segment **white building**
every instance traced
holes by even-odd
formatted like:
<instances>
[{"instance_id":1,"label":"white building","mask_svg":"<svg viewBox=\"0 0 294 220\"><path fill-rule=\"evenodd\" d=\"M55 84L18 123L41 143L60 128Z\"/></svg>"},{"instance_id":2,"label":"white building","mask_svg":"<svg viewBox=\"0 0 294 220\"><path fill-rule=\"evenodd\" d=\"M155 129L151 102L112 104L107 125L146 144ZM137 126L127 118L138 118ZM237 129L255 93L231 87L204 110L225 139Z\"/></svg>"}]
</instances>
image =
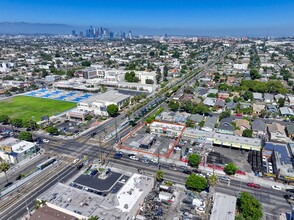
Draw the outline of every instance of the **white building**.
<instances>
[{"instance_id":1,"label":"white building","mask_svg":"<svg viewBox=\"0 0 294 220\"><path fill-rule=\"evenodd\" d=\"M125 102L129 100L131 96L122 94L114 90L110 90L105 93L95 96L91 96L90 98L83 100L78 103L78 108L84 109L89 111L93 110L95 115L101 115L108 116L107 110L107 106L113 104L117 105L120 110Z\"/></svg>"},{"instance_id":2,"label":"white building","mask_svg":"<svg viewBox=\"0 0 294 220\"><path fill-rule=\"evenodd\" d=\"M234 69L241 70L247 70L248 68L248 64L246 63L242 63L244 64L234 64L233 67Z\"/></svg>"}]
</instances>

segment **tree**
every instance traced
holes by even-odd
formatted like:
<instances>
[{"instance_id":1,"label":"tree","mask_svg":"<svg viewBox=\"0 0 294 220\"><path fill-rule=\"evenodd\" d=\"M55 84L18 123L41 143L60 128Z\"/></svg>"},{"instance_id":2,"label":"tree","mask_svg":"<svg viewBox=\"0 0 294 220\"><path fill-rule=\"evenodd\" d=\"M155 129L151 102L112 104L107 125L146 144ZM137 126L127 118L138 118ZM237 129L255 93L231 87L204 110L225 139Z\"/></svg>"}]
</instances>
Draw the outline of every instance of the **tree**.
<instances>
[{"instance_id":1,"label":"tree","mask_svg":"<svg viewBox=\"0 0 294 220\"><path fill-rule=\"evenodd\" d=\"M194 127L195 125L195 124L192 120L188 119L186 121L186 126L189 127Z\"/></svg>"},{"instance_id":2,"label":"tree","mask_svg":"<svg viewBox=\"0 0 294 220\"><path fill-rule=\"evenodd\" d=\"M243 137L250 137L251 139L252 135L252 130L248 129L245 129L242 134Z\"/></svg>"},{"instance_id":3,"label":"tree","mask_svg":"<svg viewBox=\"0 0 294 220\"><path fill-rule=\"evenodd\" d=\"M0 123L2 123L7 124L9 121L10 120L8 115L0 115Z\"/></svg>"},{"instance_id":4,"label":"tree","mask_svg":"<svg viewBox=\"0 0 294 220\"><path fill-rule=\"evenodd\" d=\"M156 72L156 83L159 84L160 84L160 81L162 77L161 75L161 71L158 67L157 69Z\"/></svg>"},{"instance_id":5,"label":"tree","mask_svg":"<svg viewBox=\"0 0 294 220\"><path fill-rule=\"evenodd\" d=\"M91 64L91 62L86 60L84 61L82 61L81 65L87 67L89 67Z\"/></svg>"},{"instance_id":6,"label":"tree","mask_svg":"<svg viewBox=\"0 0 294 220\"><path fill-rule=\"evenodd\" d=\"M58 127L53 126L49 126L46 130L49 134L54 135L59 135L60 133L58 129L56 128Z\"/></svg>"},{"instance_id":7,"label":"tree","mask_svg":"<svg viewBox=\"0 0 294 220\"><path fill-rule=\"evenodd\" d=\"M259 70L253 69L251 69L250 72L250 76L252 80L258 79L262 77L261 76L258 71Z\"/></svg>"},{"instance_id":8,"label":"tree","mask_svg":"<svg viewBox=\"0 0 294 220\"><path fill-rule=\"evenodd\" d=\"M171 100L168 105L169 108L173 111L177 111L179 107L179 103L173 100Z\"/></svg>"},{"instance_id":9,"label":"tree","mask_svg":"<svg viewBox=\"0 0 294 220\"><path fill-rule=\"evenodd\" d=\"M230 98L226 98L225 101L227 103L231 102L231 99Z\"/></svg>"},{"instance_id":10,"label":"tree","mask_svg":"<svg viewBox=\"0 0 294 220\"><path fill-rule=\"evenodd\" d=\"M3 172L4 172L6 179L6 180L8 184L7 172L10 168L10 165L8 163L4 162L3 161L0 165L0 171Z\"/></svg>"},{"instance_id":11,"label":"tree","mask_svg":"<svg viewBox=\"0 0 294 220\"><path fill-rule=\"evenodd\" d=\"M244 95L243 93L243 98L248 101L249 100L251 100L252 102L253 98L253 93L250 91L245 91Z\"/></svg>"},{"instance_id":12,"label":"tree","mask_svg":"<svg viewBox=\"0 0 294 220\"><path fill-rule=\"evenodd\" d=\"M96 216L91 216L87 219L90 220L99 220L99 217L95 215Z\"/></svg>"},{"instance_id":13,"label":"tree","mask_svg":"<svg viewBox=\"0 0 294 220\"><path fill-rule=\"evenodd\" d=\"M118 106L114 104L109 105L107 106L107 110L108 114L112 117L116 115L118 111Z\"/></svg>"},{"instance_id":14,"label":"tree","mask_svg":"<svg viewBox=\"0 0 294 220\"><path fill-rule=\"evenodd\" d=\"M198 166L201 161L201 156L198 154L190 154L188 160L189 165L193 167L198 167Z\"/></svg>"},{"instance_id":15,"label":"tree","mask_svg":"<svg viewBox=\"0 0 294 220\"><path fill-rule=\"evenodd\" d=\"M278 99L279 107L284 107L285 101L285 99L284 98L280 98Z\"/></svg>"},{"instance_id":16,"label":"tree","mask_svg":"<svg viewBox=\"0 0 294 220\"><path fill-rule=\"evenodd\" d=\"M186 186L188 189L195 190L198 192L200 192L207 188L207 179L201 176L199 176L195 174L191 174L187 179L186 182Z\"/></svg>"},{"instance_id":17,"label":"tree","mask_svg":"<svg viewBox=\"0 0 294 220\"><path fill-rule=\"evenodd\" d=\"M12 118L10 122L11 124L12 125L19 128L23 126L23 120L20 118L13 118L13 120Z\"/></svg>"},{"instance_id":18,"label":"tree","mask_svg":"<svg viewBox=\"0 0 294 220\"><path fill-rule=\"evenodd\" d=\"M241 218L238 219L250 219L259 220L263 218L262 206L258 200L252 195L246 192L241 192L240 195L240 197L237 202L237 205L240 215Z\"/></svg>"},{"instance_id":19,"label":"tree","mask_svg":"<svg viewBox=\"0 0 294 220\"><path fill-rule=\"evenodd\" d=\"M139 82L139 78L137 77L136 76L134 71L130 71L132 72L126 72L125 75L125 80L128 82Z\"/></svg>"},{"instance_id":20,"label":"tree","mask_svg":"<svg viewBox=\"0 0 294 220\"><path fill-rule=\"evenodd\" d=\"M163 80L166 81L167 81L168 72L168 68L166 64L163 69Z\"/></svg>"},{"instance_id":21,"label":"tree","mask_svg":"<svg viewBox=\"0 0 294 220\"><path fill-rule=\"evenodd\" d=\"M210 186L215 187L218 183L218 179L217 175L214 174L210 176L209 179Z\"/></svg>"},{"instance_id":22,"label":"tree","mask_svg":"<svg viewBox=\"0 0 294 220\"><path fill-rule=\"evenodd\" d=\"M19 133L18 138L21 140L30 141L34 140L32 138L32 134L29 132L23 131Z\"/></svg>"},{"instance_id":23,"label":"tree","mask_svg":"<svg viewBox=\"0 0 294 220\"><path fill-rule=\"evenodd\" d=\"M205 120L202 120L202 121L198 123L199 128L200 127L203 127L205 123Z\"/></svg>"},{"instance_id":24,"label":"tree","mask_svg":"<svg viewBox=\"0 0 294 220\"><path fill-rule=\"evenodd\" d=\"M161 182L163 179L164 174L162 170L158 170L156 173L156 180L159 182Z\"/></svg>"},{"instance_id":25,"label":"tree","mask_svg":"<svg viewBox=\"0 0 294 220\"><path fill-rule=\"evenodd\" d=\"M229 118L231 114L230 110L226 110L226 111L220 113L219 120L222 120L224 118Z\"/></svg>"},{"instance_id":26,"label":"tree","mask_svg":"<svg viewBox=\"0 0 294 220\"><path fill-rule=\"evenodd\" d=\"M151 79L146 79L145 82L147 84L154 84L154 81Z\"/></svg>"},{"instance_id":27,"label":"tree","mask_svg":"<svg viewBox=\"0 0 294 220\"><path fill-rule=\"evenodd\" d=\"M229 175L234 175L238 169L238 168L235 164L231 163L227 164L224 168L224 172Z\"/></svg>"}]
</instances>

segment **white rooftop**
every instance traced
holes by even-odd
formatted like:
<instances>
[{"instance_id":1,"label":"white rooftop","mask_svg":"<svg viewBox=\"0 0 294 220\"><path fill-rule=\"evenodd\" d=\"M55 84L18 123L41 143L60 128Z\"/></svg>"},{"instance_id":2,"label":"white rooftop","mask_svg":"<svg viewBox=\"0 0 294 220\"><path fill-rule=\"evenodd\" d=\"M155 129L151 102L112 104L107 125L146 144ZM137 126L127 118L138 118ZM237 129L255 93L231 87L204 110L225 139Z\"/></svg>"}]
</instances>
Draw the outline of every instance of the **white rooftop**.
<instances>
[{"instance_id":1,"label":"white rooftop","mask_svg":"<svg viewBox=\"0 0 294 220\"><path fill-rule=\"evenodd\" d=\"M26 141L21 141L11 146L13 152L17 153L19 154L24 152L34 147L35 145L34 143Z\"/></svg>"},{"instance_id":2,"label":"white rooftop","mask_svg":"<svg viewBox=\"0 0 294 220\"><path fill-rule=\"evenodd\" d=\"M237 198L235 196L231 196L226 194L216 192L214 196L214 203L212 211L210 218L210 220L233 220L235 219L236 203Z\"/></svg>"}]
</instances>

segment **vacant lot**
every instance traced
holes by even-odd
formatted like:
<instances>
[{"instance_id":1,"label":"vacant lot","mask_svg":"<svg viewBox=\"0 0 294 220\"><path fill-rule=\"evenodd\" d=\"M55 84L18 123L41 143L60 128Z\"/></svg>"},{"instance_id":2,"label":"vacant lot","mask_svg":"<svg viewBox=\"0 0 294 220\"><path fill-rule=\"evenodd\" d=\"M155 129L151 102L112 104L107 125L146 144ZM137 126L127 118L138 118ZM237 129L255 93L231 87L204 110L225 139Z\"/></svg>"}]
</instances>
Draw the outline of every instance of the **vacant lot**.
<instances>
[{"instance_id":1,"label":"vacant lot","mask_svg":"<svg viewBox=\"0 0 294 220\"><path fill-rule=\"evenodd\" d=\"M41 117L46 115L50 116L59 114L63 112L72 108L76 107L76 103L46 99L33 97L23 96L18 96L0 101L0 115L7 115L11 118L21 118L24 120L28 120L34 117L36 121L40 121Z\"/></svg>"}]
</instances>

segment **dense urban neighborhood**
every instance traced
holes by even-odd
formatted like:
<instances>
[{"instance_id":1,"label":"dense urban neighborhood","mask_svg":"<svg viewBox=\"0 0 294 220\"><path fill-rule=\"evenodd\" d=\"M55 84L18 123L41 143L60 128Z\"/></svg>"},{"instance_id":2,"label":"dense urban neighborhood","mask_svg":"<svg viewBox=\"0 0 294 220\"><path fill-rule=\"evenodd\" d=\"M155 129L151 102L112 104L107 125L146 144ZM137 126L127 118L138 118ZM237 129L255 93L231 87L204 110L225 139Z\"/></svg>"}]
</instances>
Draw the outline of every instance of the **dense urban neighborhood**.
<instances>
[{"instance_id":1,"label":"dense urban neighborhood","mask_svg":"<svg viewBox=\"0 0 294 220\"><path fill-rule=\"evenodd\" d=\"M287 219L293 213L294 191L294 38L218 38L208 37L134 36L130 30L127 34L112 33L107 29L96 29L91 26L84 35L74 32L70 35L6 35L0 36L0 213L0 219L143 219L194 219L229 220L255 219Z\"/></svg>"}]
</instances>

